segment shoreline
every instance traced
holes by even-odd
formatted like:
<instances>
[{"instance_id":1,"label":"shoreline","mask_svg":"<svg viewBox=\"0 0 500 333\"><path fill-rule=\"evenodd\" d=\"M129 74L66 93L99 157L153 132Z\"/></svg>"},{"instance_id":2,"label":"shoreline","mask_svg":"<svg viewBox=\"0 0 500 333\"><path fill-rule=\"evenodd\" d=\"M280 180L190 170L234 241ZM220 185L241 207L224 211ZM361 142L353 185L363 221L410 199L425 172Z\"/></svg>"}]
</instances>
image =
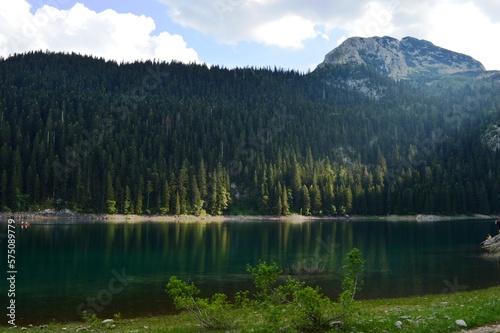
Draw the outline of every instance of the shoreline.
<instances>
[{"instance_id":1,"label":"shoreline","mask_svg":"<svg viewBox=\"0 0 500 333\"><path fill-rule=\"evenodd\" d=\"M286 216L268 215L221 215L217 216L205 215L201 216L189 215L153 215L121 214L103 214L81 213L73 212L67 209L59 211L51 210L47 209L39 212L0 212L0 222L12 218L18 221L68 220L84 220L98 222L111 222L115 223L124 222L216 222L239 221L265 221L299 222L322 221L328 220L335 221L365 220L382 221L413 221L426 222L452 220L477 219L494 219L498 216L492 215L475 214L467 215L428 215L424 214L408 215L394 215L372 216L357 215L351 216L347 215L341 216L307 216L295 214Z\"/></svg>"},{"instance_id":2,"label":"shoreline","mask_svg":"<svg viewBox=\"0 0 500 333\"><path fill-rule=\"evenodd\" d=\"M428 327L432 331L468 333L485 333L500 332L500 322L496 312L484 315L484 307L498 307L500 303L498 293L500 286L446 293L417 295L394 298L388 297L366 300L357 300L359 317L357 325L360 330L371 331L375 328L382 329L388 333L401 331L401 327L394 324L400 319L407 331ZM200 323L185 311L177 310L175 312L156 315L140 315L123 318L114 316L104 316L98 313L94 319L88 320L75 320L44 322L39 322L22 319L22 323L17 322L15 328L0 322L0 332L23 330L38 330L42 329L46 332L77 331L97 331L113 329L135 332L149 331L154 332L195 332L200 331ZM469 326L465 328L457 325L456 319L464 319ZM230 309L232 315L241 315L242 309ZM468 309L463 304L470 304ZM245 332L236 329L234 332ZM255 312L251 310L250 315Z\"/></svg>"}]
</instances>

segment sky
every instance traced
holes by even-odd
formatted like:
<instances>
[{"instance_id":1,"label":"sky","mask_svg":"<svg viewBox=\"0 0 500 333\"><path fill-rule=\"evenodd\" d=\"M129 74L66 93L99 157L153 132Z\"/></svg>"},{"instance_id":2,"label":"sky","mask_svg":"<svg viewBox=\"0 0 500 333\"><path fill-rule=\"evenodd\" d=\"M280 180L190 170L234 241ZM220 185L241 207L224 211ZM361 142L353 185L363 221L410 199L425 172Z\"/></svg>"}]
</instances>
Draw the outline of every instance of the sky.
<instances>
[{"instance_id":1,"label":"sky","mask_svg":"<svg viewBox=\"0 0 500 333\"><path fill-rule=\"evenodd\" d=\"M314 69L323 59L325 55L349 37L391 36L399 39L409 36L430 41L438 46L469 55L480 61L489 70L500 70L500 1L495 0L303 0L51 0L0 0L0 56L7 57L12 54L36 50L75 52L123 62L151 59L203 63L231 68L238 67L274 67L304 72Z\"/></svg>"}]
</instances>

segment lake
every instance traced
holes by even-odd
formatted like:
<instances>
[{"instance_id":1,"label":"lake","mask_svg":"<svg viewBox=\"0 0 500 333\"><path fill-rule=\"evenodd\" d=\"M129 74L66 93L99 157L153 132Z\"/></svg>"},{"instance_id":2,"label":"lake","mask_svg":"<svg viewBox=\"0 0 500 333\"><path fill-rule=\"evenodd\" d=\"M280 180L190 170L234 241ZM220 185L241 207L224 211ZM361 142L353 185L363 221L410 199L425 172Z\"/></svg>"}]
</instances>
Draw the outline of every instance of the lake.
<instances>
[{"instance_id":1,"label":"lake","mask_svg":"<svg viewBox=\"0 0 500 333\"><path fill-rule=\"evenodd\" d=\"M18 325L46 323L52 320L61 321L79 320L81 311L94 309L100 318L110 317L119 312L124 318L142 315L157 315L175 311L164 289L169 277L173 275L195 282L207 295L220 290L231 296L238 290L252 288L252 280L246 269L247 262L255 266L260 260L277 263L287 271L310 283L320 285L328 296L337 297L342 277L341 267L346 253L353 247L359 247L366 260L365 284L357 298L395 297L433 293L445 293L482 288L498 285L500 276L500 259L485 255L479 245L489 233L497 233L492 220L465 220L432 222L348 221L324 221L305 222L260 221L197 223L103 223L47 221L32 223L29 228L17 230L17 270L16 297ZM6 261L6 241L3 237L0 250L2 260ZM313 274L315 267L320 267L323 273ZM2 233L7 228L2 223Z\"/></svg>"}]
</instances>

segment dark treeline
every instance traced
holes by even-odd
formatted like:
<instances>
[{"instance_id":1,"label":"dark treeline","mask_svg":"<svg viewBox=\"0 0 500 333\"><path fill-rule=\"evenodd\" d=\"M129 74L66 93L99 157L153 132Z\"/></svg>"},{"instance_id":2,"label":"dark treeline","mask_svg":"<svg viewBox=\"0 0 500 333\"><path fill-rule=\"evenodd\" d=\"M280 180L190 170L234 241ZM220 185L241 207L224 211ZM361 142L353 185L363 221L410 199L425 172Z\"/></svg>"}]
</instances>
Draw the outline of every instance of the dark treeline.
<instances>
[{"instance_id":1,"label":"dark treeline","mask_svg":"<svg viewBox=\"0 0 500 333\"><path fill-rule=\"evenodd\" d=\"M395 82L362 67L334 67L306 74L276 69L229 69L192 64L144 62L123 64L72 54L51 54L36 52L0 60L0 209L4 211L36 210L49 207L70 209L83 212L185 214L259 213L264 214L338 214L491 213L500 211L500 171L497 162L498 154L485 143L485 135L499 120L498 85L491 79L450 82L437 82L430 89L413 87L407 82Z\"/></svg>"}]
</instances>

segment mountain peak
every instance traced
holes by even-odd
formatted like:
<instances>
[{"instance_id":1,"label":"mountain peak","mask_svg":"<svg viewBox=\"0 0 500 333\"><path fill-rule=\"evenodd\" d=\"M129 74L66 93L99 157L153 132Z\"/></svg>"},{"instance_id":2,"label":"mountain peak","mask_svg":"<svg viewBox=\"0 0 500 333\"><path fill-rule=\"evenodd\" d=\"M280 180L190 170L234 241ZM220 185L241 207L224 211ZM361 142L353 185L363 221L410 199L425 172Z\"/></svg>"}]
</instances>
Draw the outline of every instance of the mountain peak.
<instances>
[{"instance_id":1,"label":"mountain peak","mask_svg":"<svg viewBox=\"0 0 500 333\"><path fill-rule=\"evenodd\" d=\"M353 64L366 65L387 76L398 79L420 74L452 74L462 72L480 72L485 71L484 66L478 61L469 56L455 52L436 46L431 42L410 37L406 37L400 40L388 36L383 37L372 37L368 38L354 37L348 39L326 55L324 61L317 67L320 68L330 65Z\"/></svg>"}]
</instances>

